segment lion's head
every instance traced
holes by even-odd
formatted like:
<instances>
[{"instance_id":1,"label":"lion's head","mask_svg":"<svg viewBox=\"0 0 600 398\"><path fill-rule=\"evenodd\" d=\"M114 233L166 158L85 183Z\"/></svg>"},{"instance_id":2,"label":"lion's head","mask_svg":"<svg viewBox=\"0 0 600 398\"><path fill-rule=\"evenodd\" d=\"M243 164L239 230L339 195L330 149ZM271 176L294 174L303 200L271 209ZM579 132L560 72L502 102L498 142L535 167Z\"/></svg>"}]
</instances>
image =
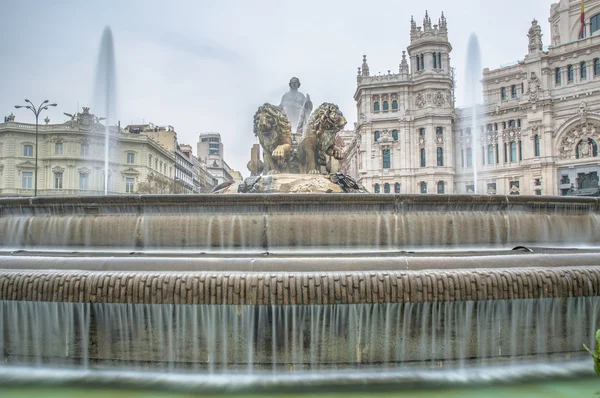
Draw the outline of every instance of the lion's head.
<instances>
[{"instance_id":1,"label":"lion's head","mask_svg":"<svg viewBox=\"0 0 600 398\"><path fill-rule=\"evenodd\" d=\"M324 132L331 132L336 133L343 129L347 122L345 118L337 105L330 103L323 103L314 111L310 119L308 127L311 130L315 133L317 137Z\"/></svg>"},{"instance_id":2,"label":"lion's head","mask_svg":"<svg viewBox=\"0 0 600 398\"><path fill-rule=\"evenodd\" d=\"M273 151L280 141L281 137L291 136L291 124L282 109L269 103L266 103L259 107L254 116L253 129L254 133L259 139L264 149L270 152Z\"/></svg>"}]
</instances>

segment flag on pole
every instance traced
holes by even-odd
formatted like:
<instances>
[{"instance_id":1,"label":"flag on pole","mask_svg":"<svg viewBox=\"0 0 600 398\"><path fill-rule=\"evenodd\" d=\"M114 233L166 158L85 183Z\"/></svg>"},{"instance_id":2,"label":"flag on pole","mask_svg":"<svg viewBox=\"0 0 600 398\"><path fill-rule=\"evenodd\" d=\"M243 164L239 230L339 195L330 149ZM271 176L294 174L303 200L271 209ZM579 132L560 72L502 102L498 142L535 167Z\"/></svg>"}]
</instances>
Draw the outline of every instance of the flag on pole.
<instances>
[{"instance_id":1,"label":"flag on pole","mask_svg":"<svg viewBox=\"0 0 600 398\"><path fill-rule=\"evenodd\" d=\"M580 21L581 25L579 38L582 39L585 37L585 21L584 4L584 0L581 1L581 6Z\"/></svg>"}]
</instances>

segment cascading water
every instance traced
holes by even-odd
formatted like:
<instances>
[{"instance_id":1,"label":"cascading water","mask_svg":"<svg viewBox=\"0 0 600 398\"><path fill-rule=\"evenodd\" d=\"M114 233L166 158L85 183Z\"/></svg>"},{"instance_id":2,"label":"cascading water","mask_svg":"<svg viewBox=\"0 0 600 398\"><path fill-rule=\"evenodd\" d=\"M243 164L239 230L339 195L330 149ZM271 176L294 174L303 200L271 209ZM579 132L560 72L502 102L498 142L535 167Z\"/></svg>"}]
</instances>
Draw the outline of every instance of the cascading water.
<instances>
[{"instance_id":1,"label":"cascading water","mask_svg":"<svg viewBox=\"0 0 600 398\"><path fill-rule=\"evenodd\" d=\"M478 153L480 142L480 132L477 130L480 124L477 113L477 108L481 101L482 90L481 81L482 77L481 72L481 59L479 43L476 35L472 33L469 38L467 49L467 58L465 79L466 95L466 103L471 109L471 136L473 179L473 193L477 193L478 179L477 175L478 161Z\"/></svg>"},{"instance_id":2,"label":"cascading water","mask_svg":"<svg viewBox=\"0 0 600 398\"><path fill-rule=\"evenodd\" d=\"M512 360L532 356L537 360L551 360L554 355L580 351L582 343L591 344L600 320L600 297L572 297L568 298L448 302L336 305L276 305L266 306L244 305L178 305L30 302L0 301L0 348L9 362L39 365L55 363L134 368L171 369L185 367L215 371L271 369L288 373L289 369L346 368L368 363L375 367L438 366L442 363L451 368L462 367L466 361L488 362Z\"/></svg>"},{"instance_id":3,"label":"cascading water","mask_svg":"<svg viewBox=\"0 0 600 398\"><path fill-rule=\"evenodd\" d=\"M109 183L111 155L110 124L116 120L115 114L116 106L116 71L114 49L112 32L110 27L105 27L101 41L96 74L95 100L98 113L105 115L104 168L103 190L106 196L109 191ZM119 152L114 149L112 153L116 154Z\"/></svg>"}]
</instances>

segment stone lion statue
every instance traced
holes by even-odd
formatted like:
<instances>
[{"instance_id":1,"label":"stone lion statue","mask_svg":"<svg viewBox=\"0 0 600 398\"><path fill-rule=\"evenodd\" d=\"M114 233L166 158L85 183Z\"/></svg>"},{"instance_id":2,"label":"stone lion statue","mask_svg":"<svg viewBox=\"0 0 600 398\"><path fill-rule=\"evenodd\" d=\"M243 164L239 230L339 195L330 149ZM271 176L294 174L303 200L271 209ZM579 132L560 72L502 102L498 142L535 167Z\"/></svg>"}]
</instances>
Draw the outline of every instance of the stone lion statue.
<instances>
[{"instance_id":1,"label":"stone lion statue","mask_svg":"<svg viewBox=\"0 0 600 398\"><path fill-rule=\"evenodd\" d=\"M281 108L268 103L263 104L265 105L260 106L254 116L253 129L254 133L258 138L263 149L264 163L264 172L269 174L287 172L291 147L291 125L287 117Z\"/></svg>"},{"instance_id":2,"label":"stone lion statue","mask_svg":"<svg viewBox=\"0 0 600 398\"><path fill-rule=\"evenodd\" d=\"M330 103L323 103L314 111L309 120L305 135L299 144L300 172L312 174L320 173L321 166L326 166L327 161L326 154L334 158L340 160L343 158L342 150L335 145L335 137L338 132L343 129L347 122L342 113L337 105Z\"/></svg>"}]
</instances>

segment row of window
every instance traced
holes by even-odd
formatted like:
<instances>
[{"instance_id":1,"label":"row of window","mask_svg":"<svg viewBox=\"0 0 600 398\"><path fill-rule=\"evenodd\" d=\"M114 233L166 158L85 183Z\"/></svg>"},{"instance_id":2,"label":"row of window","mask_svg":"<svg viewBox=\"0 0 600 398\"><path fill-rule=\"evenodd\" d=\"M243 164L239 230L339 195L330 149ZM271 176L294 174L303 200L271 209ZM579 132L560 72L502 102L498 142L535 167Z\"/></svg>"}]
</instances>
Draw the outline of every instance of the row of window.
<instances>
[{"instance_id":1,"label":"row of window","mask_svg":"<svg viewBox=\"0 0 600 398\"><path fill-rule=\"evenodd\" d=\"M436 151L437 157L437 166L444 166L444 150L442 147L438 147ZM421 147L420 152L420 167L426 167L426 149Z\"/></svg>"},{"instance_id":2,"label":"row of window","mask_svg":"<svg viewBox=\"0 0 600 398\"><path fill-rule=\"evenodd\" d=\"M33 145L24 145L23 150L23 156L29 157L33 157ZM89 144L83 143L80 147L80 156L89 156ZM64 149L63 143L55 143L55 152L54 150L55 155L63 155ZM132 165L135 161L135 153L127 153L127 163Z\"/></svg>"},{"instance_id":3,"label":"row of window","mask_svg":"<svg viewBox=\"0 0 600 398\"><path fill-rule=\"evenodd\" d=\"M27 189L32 189L33 181L33 172L22 172L22 188ZM53 172L53 189L63 189L64 172ZM89 190L89 173L79 173L79 190ZM125 193L134 193L135 187L135 179L129 177L125 179Z\"/></svg>"},{"instance_id":4,"label":"row of window","mask_svg":"<svg viewBox=\"0 0 600 398\"><path fill-rule=\"evenodd\" d=\"M513 99L518 98L518 94L517 85L512 85L510 88L510 97ZM501 99L503 100L507 100L508 98L508 92L507 87L502 87L501 90ZM524 91L524 85L525 84L521 83L521 93L525 92Z\"/></svg>"},{"instance_id":5,"label":"row of window","mask_svg":"<svg viewBox=\"0 0 600 398\"><path fill-rule=\"evenodd\" d=\"M585 60L580 63L580 80L587 80L587 64ZM567 79L568 83L572 83L574 80L574 66L570 64L566 66L567 70ZM562 82L562 68L558 66L555 70L555 84L559 86ZM594 76L600 75L600 59L596 57L593 61L593 70Z\"/></svg>"},{"instance_id":6,"label":"row of window","mask_svg":"<svg viewBox=\"0 0 600 398\"><path fill-rule=\"evenodd\" d=\"M445 181L438 181L436 185L437 185L437 194L445 194ZM428 189L427 182L423 181L419 182L420 192L423 194L428 194ZM388 182L383 185L383 193L391 193L391 186ZM377 182L374 186L374 193L381 193L381 186ZM394 193L400 193L400 183L394 183Z\"/></svg>"},{"instance_id":7,"label":"row of window","mask_svg":"<svg viewBox=\"0 0 600 398\"><path fill-rule=\"evenodd\" d=\"M383 183L383 192L386 193L391 193L391 186L389 183L385 183L384 185ZM381 188L380 184L374 184L374 193L381 193ZM400 193L400 183L395 183L394 186L394 193Z\"/></svg>"},{"instance_id":8,"label":"row of window","mask_svg":"<svg viewBox=\"0 0 600 398\"><path fill-rule=\"evenodd\" d=\"M522 126L521 119L510 119L512 120L504 121L500 122L503 129L512 128L519 128ZM498 131L499 123L495 122L496 123L490 123L485 126L486 131L489 132ZM465 135L470 136L472 132L470 127L459 130L461 136ZM484 133L484 126L479 126L480 131Z\"/></svg>"},{"instance_id":9,"label":"row of window","mask_svg":"<svg viewBox=\"0 0 600 398\"><path fill-rule=\"evenodd\" d=\"M443 127L439 126L435 127L436 137L443 137ZM393 140L397 141L399 139L398 130L394 129L393 131L392 129L392 136ZM375 131L374 134L374 141L377 142L381 137L381 132L379 131ZM424 128L419 128L418 132L420 137L421 136L425 136L426 134L426 129Z\"/></svg>"},{"instance_id":10,"label":"row of window","mask_svg":"<svg viewBox=\"0 0 600 398\"><path fill-rule=\"evenodd\" d=\"M438 181L436 185L437 185L437 193L440 194L444 194L445 192L445 182L443 181ZM428 192L428 187L427 182L423 181L419 182L420 188L420 193L425 194L429 193Z\"/></svg>"},{"instance_id":11,"label":"row of window","mask_svg":"<svg viewBox=\"0 0 600 398\"><path fill-rule=\"evenodd\" d=\"M381 109L379 101L375 101L373 107L373 111L378 113ZM398 101L396 100L392 100L392 111L397 111L398 109ZM383 100L383 111L389 111L389 103L386 99L384 102Z\"/></svg>"},{"instance_id":12,"label":"row of window","mask_svg":"<svg viewBox=\"0 0 600 398\"><path fill-rule=\"evenodd\" d=\"M432 52L433 62L433 68L436 69L441 69L442 67L442 53L440 52L434 52L433 54ZM417 66L416 64L417 70L417 71L424 70L425 68L425 63L424 54L420 54L416 56Z\"/></svg>"}]
</instances>

